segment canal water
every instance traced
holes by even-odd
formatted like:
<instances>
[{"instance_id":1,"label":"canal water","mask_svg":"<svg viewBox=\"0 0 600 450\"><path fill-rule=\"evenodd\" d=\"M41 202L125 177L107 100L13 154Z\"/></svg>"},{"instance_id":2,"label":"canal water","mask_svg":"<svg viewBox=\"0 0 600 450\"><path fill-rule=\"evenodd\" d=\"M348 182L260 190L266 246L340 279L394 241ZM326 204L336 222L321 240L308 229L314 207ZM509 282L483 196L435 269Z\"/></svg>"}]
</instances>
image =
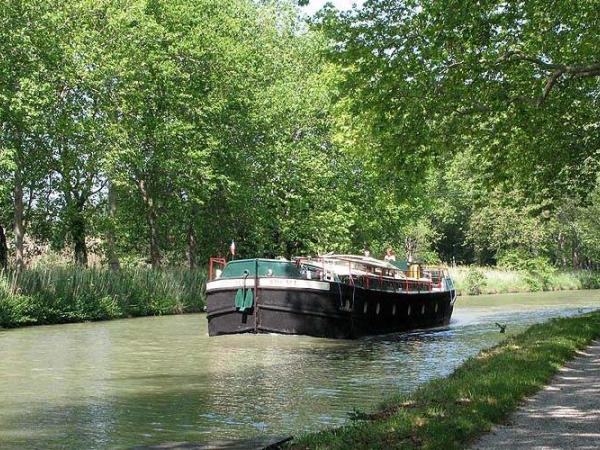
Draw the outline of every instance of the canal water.
<instances>
[{"instance_id":1,"label":"canal water","mask_svg":"<svg viewBox=\"0 0 600 450\"><path fill-rule=\"evenodd\" d=\"M575 315L600 307L600 290L485 296L458 299L451 325L443 329L367 338L355 341L339 341L295 336L253 335L208 338L205 315L173 316L30 328L0 331L0 448L118 448L174 442L210 443L215 441L291 435L345 423L352 409L371 410L385 397L400 392L408 392L429 379L446 375L468 357L531 324L559 316ZM506 334L500 334L495 322L508 324Z\"/></svg>"}]
</instances>

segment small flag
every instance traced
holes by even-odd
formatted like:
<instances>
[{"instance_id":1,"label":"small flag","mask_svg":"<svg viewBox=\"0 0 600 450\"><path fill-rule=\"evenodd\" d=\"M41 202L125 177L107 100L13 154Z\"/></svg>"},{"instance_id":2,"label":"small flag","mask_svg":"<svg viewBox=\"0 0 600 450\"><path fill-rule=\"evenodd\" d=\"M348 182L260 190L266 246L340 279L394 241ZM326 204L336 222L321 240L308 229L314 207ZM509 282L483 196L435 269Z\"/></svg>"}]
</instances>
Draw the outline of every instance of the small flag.
<instances>
[{"instance_id":1,"label":"small flag","mask_svg":"<svg viewBox=\"0 0 600 450\"><path fill-rule=\"evenodd\" d=\"M232 256L235 256L236 246L235 247L235 242L232 240L230 247L230 252Z\"/></svg>"}]
</instances>

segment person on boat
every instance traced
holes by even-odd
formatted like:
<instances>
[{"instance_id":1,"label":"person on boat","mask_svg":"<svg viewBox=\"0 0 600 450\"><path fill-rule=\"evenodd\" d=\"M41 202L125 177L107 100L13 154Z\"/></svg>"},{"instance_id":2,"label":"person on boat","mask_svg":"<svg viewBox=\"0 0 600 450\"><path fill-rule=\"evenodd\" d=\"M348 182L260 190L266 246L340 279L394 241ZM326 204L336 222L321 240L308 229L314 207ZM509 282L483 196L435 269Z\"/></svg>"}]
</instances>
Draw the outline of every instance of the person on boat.
<instances>
[{"instance_id":1,"label":"person on boat","mask_svg":"<svg viewBox=\"0 0 600 450\"><path fill-rule=\"evenodd\" d=\"M365 245L363 249L363 253L365 257L369 257L371 256L369 248Z\"/></svg>"},{"instance_id":2,"label":"person on boat","mask_svg":"<svg viewBox=\"0 0 600 450\"><path fill-rule=\"evenodd\" d=\"M393 247L388 247L386 251L386 255L384 256L384 260L387 261L396 261L396 257L395 253L392 248Z\"/></svg>"}]
</instances>

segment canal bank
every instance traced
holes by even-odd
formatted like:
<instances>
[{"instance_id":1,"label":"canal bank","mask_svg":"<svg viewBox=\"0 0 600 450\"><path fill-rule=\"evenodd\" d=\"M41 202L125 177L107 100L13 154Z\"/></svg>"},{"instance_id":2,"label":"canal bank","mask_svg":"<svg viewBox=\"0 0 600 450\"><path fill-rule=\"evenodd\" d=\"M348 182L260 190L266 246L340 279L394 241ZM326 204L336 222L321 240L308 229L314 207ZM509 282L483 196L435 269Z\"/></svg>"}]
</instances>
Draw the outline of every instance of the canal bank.
<instances>
[{"instance_id":1,"label":"canal bank","mask_svg":"<svg viewBox=\"0 0 600 450\"><path fill-rule=\"evenodd\" d=\"M580 351L600 336L600 310L575 317L553 319L546 323L538 324L469 359L448 377L429 381L411 394L398 396L389 399L374 413L367 414L361 413L355 414L355 422L343 427L303 436L289 447L294 450L307 449L376 449L401 448L462 449L473 443L474 439L489 431L497 424L504 423L526 397L530 396L547 384L557 372Z\"/></svg>"}]
</instances>

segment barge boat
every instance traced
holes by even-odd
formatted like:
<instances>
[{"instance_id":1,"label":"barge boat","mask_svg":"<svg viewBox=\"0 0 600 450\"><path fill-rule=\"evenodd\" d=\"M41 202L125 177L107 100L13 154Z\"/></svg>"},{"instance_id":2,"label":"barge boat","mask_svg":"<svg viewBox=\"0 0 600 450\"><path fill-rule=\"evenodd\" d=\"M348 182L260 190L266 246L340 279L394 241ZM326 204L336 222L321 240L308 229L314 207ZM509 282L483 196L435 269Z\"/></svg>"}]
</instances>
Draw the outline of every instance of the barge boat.
<instances>
[{"instance_id":1,"label":"barge boat","mask_svg":"<svg viewBox=\"0 0 600 450\"><path fill-rule=\"evenodd\" d=\"M294 261L266 259L249 259L226 262L222 259L210 258L209 281L206 287L209 336L240 333L273 333L306 335L320 337L349 339L369 335L381 334L448 325L456 298L456 291L446 269L425 267L415 264L410 265L353 255L329 255L316 258L299 258Z\"/></svg>"}]
</instances>

